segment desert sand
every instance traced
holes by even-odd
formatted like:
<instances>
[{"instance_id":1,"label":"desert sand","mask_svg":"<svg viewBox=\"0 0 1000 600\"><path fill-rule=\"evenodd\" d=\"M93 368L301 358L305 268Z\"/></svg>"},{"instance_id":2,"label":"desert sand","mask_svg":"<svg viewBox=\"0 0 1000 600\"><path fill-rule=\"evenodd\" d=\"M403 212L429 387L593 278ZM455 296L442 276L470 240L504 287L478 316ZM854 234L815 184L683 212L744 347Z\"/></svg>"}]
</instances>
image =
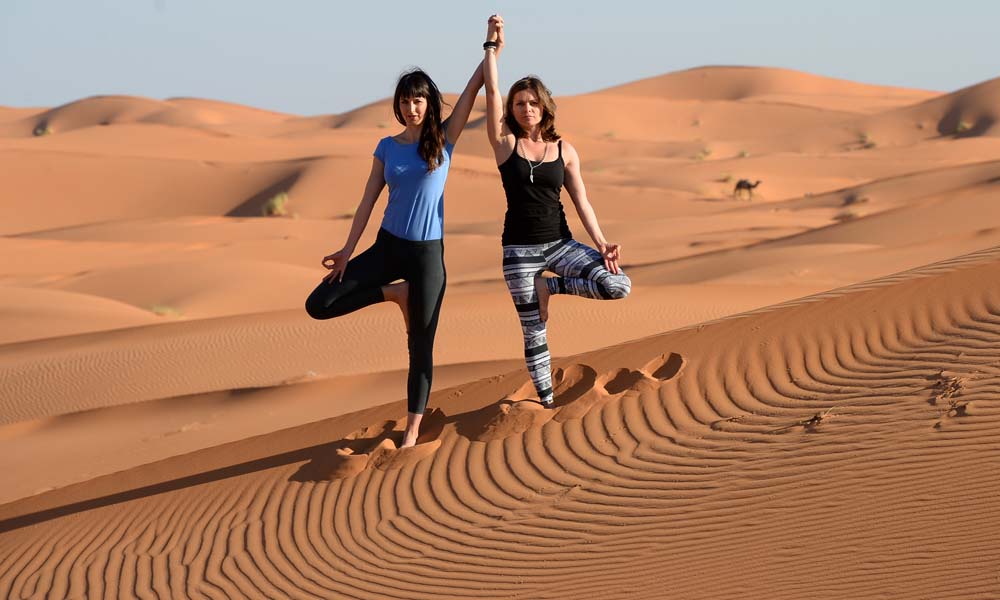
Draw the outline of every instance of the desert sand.
<instances>
[{"instance_id":1,"label":"desert sand","mask_svg":"<svg viewBox=\"0 0 1000 600\"><path fill-rule=\"evenodd\" d=\"M303 117L199 98L90 97L56 107L0 108L0 169L5 189L0 253L0 598L933 598L1000 598L1000 154L1000 78L951 92L893 88L770 68L702 67L557 100L559 131L580 150L589 195L608 239L621 243L634 292L625 300L604 303L558 296L552 300L548 342L555 357L556 411L540 410L523 364L520 330L499 269L504 196L484 132L482 98L458 146L446 191L445 244L449 283L436 343L434 392L418 446L397 450L405 418L406 344L397 307L383 304L331 321L311 321L301 304L322 276L321 257L339 248L348 232L378 138L398 132L387 98L345 113ZM750 198L732 194L739 179L762 180ZM374 240L385 193L358 249ZM565 195L574 235L589 242Z\"/></svg>"}]
</instances>

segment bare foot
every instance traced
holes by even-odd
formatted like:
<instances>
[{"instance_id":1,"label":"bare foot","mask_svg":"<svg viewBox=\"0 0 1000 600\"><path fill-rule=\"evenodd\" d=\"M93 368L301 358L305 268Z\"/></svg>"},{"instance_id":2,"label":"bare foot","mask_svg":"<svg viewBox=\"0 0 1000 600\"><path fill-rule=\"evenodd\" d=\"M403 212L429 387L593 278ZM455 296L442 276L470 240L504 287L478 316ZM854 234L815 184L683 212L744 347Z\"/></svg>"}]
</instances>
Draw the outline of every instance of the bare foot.
<instances>
[{"instance_id":1,"label":"bare foot","mask_svg":"<svg viewBox=\"0 0 1000 600\"><path fill-rule=\"evenodd\" d=\"M536 277L534 281L534 285L539 308L539 317L542 322L547 322L548 316L548 306L550 295L550 293L544 277Z\"/></svg>"},{"instance_id":2,"label":"bare foot","mask_svg":"<svg viewBox=\"0 0 1000 600\"><path fill-rule=\"evenodd\" d=\"M408 302L408 297L409 285L407 281L403 281L398 283L393 284L383 287L383 294L386 300L396 303L400 307L403 317L407 334L410 329L409 325Z\"/></svg>"},{"instance_id":3,"label":"bare foot","mask_svg":"<svg viewBox=\"0 0 1000 600\"><path fill-rule=\"evenodd\" d=\"M406 448L416 445L419 431L419 426L423 416L422 414L408 413L407 425L404 434L403 441L399 448Z\"/></svg>"}]
</instances>

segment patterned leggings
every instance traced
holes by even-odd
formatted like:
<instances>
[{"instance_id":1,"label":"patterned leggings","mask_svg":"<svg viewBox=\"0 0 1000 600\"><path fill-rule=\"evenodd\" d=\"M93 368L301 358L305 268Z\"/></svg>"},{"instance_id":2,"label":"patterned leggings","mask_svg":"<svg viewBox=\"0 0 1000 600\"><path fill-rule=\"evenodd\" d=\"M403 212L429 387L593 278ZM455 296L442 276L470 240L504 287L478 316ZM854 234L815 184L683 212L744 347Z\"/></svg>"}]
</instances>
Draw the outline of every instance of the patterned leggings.
<instances>
[{"instance_id":1,"label":"patterned leggings","mask_svg":"<svg viewBox=\"0 0 1000 600\"><path fill-rule=\"evenodd\" d=\"M534 281L545 269L554 272L558 277L545 279L550 294L567 294L602 300L626 298L631 288L631 280L622 272L613 274L605 268L603 258L599 252L572 239L533 245L503 245L503 267L504 277L518 313L523 333L526 365L541 402L549 406L553 400L550 360L546 334L546 323L540 320Z\"/></svg>"}]
</instances>

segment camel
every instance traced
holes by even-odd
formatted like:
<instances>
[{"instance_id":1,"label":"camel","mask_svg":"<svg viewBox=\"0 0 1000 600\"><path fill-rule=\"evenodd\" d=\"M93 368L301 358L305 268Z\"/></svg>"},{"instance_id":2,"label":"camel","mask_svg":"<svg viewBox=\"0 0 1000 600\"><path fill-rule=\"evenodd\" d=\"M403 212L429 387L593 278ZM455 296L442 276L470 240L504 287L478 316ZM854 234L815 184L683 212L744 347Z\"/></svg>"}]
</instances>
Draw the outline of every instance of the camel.
<instances>
[{"instance_id":1,"label":"camel","mask_svg":"<svg viewBox=\"0 0 1000 600\"><path fill-rule=\"evenodd\" d=\"M753 190L762 183L762 180L758 180L753 183L746 179L741 179L734 185L733 196L738 198L742 196L744 191L746 192L748 200L752 200Z\"/></svg>"}]
</instances>

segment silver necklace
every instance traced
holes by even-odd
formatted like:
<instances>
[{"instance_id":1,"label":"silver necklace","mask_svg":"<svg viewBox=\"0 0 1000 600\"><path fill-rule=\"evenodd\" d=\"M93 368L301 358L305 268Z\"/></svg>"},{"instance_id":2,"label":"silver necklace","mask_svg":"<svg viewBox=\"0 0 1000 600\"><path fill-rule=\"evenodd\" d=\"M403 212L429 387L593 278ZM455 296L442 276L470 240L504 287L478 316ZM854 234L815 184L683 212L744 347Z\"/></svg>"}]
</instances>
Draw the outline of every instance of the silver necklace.
<instances>
[{"instance_id":1,"label":"silver necklace","mask_svg":"<svg viewBox=\"0 0 1000 600\"><path fill-rule=\"evenodd\" d=\"M537 164L533 164L528 158L522 142L522 144L520 144L522 156L528 162L530 170L529 175L529 179L530 183L534 183L533 173L534 169L544 163L545 159L547 156L547 142L545 145L542 158ZM519 141L520 142L524 141L522 137Z\"/></svg>"}]
</instances>

